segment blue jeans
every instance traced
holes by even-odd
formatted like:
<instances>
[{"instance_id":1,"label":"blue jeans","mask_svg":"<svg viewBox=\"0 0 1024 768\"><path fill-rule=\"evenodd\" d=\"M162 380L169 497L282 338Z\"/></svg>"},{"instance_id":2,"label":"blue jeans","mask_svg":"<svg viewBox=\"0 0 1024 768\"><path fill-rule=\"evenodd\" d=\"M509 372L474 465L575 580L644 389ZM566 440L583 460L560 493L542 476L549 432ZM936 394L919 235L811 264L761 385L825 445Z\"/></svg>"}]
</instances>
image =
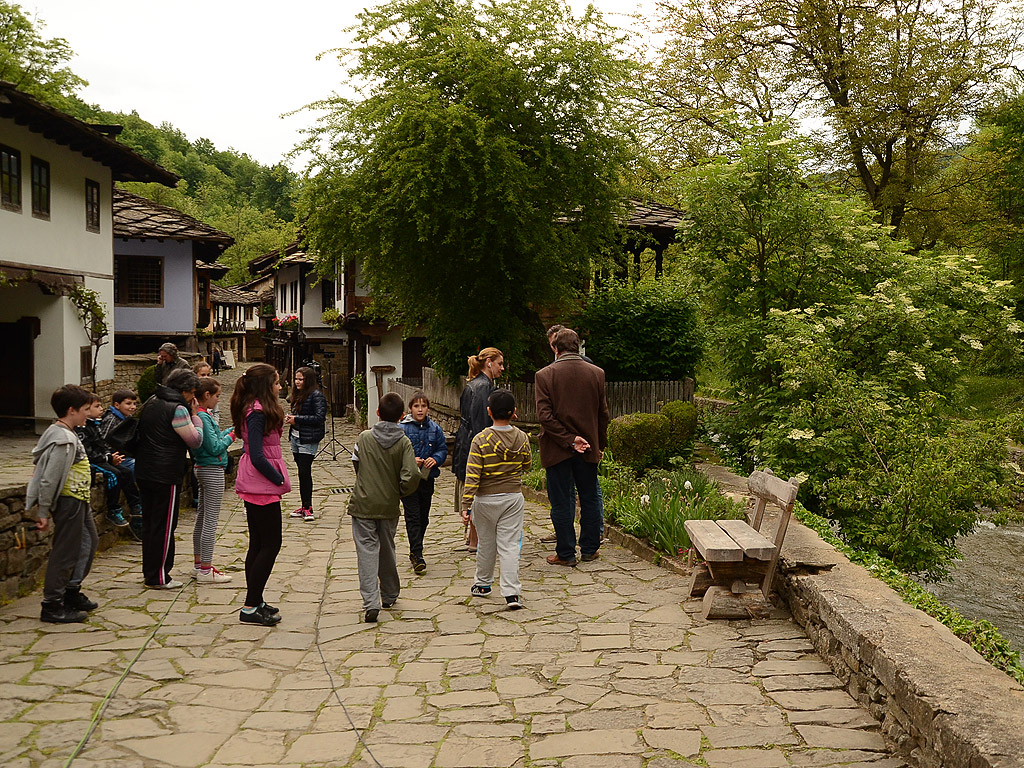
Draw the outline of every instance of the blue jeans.
<instances>
[{"instance_id":1,"label":"blue jeans","mask_svg":"<svg viewBox=\"0 0 1024 768\"><path fill-rule=\"evenodd\" d=\"M597 464L586 462L582 455L575 455L546 469L547 490L551 508L550 515L557 539L556 554L562 560L575 560L577 542L575 528L575 494L579 493L581 512L579 546L581 554L588 555L596 553L600 545L603 526L603 517Z\"/></svg>"}]
</instances>

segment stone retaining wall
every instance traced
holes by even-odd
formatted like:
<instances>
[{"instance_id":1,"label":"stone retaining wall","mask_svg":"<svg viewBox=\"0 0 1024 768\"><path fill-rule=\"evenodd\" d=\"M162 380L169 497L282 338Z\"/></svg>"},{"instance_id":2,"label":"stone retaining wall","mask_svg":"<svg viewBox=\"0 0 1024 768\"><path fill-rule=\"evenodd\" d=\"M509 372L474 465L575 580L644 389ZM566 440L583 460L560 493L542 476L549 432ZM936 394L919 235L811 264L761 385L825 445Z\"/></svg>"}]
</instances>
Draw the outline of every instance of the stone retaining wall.
<instances>
[{"instance_id":1,"label":"stone retaining wall","mask_svg":"<svg viewBox=\"0 0 1024 768\"><path fill-rule=\"evenodd\" d=\"M36 527L37 516L35 510L25 510L26 484L0 488L0 600L6 601L33 590L42 579L51 546L52 529L42 533ZM128 534L125 530L114 527L106 519L106 505L104 488L99 484L93 484L91 506L100 539L99 550L107 549ZM241 446L237 444L228 450L235 457L234 467L228 477L229 485L233 481ZM186 479L181 498L191 499L190 479Z\"/></svg>"},{"instance_id":2,"label":"stone retaining wall","mask_svg":"<svg viewBox=\"0 0 1024 768\"><path fill-rule=\"evenodd\" d=\"M814 532L795 522L789 528L782 556L782 578L775 584L793 616L804 628L824 661L829 664L848 690L882 724L883 730L911 765L921 768L999 768L1024 765L1024 688L988 662L936 620L905 603L894 591L823 541Z\"/></svg>"}]
</instances>

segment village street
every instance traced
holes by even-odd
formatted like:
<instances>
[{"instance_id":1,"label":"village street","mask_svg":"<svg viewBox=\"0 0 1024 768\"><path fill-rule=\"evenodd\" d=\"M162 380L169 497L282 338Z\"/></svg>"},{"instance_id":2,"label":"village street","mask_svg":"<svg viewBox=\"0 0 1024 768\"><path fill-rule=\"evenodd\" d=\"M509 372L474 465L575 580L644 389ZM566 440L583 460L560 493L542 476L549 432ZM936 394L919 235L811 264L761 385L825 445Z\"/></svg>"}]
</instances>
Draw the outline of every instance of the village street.
<instances>
[{"instance_id":1,"label":"village street","mask_svg":"<svg viewBox=\"0 0 1024 768\"><path fill-rule=\"evenodd\" d=\"M461 525L451 510L452 475L442 473L425 550L429 570L417 578L407 561L403 525L398 526L402 596L379 624L362 624L351 532L343 512L354 475L344 450L337 459L315 462L317 521L286 520L285 542L267 594L285 619L273 630L239 624L237 616L244 584L245 521L241 505L230 490L226 493L215 562L235 576L231 584L199 587L189 576L192 510L184 510L178 528L178 578L187 583L180 592L143 590L138 545L126 541L99 555L85 590L101 603L87 625L41 625L37 593L0 608L0 765L10 768L65 765L115 684L93 734L72 764L81 767L232 766L565 766L569 768L681 768L694 759L711 768L850 765L893 768L904 764L887 753L876 723L849 697L813 652L801 629L782 615L758 622L703 622L687 597L685 580L606 542L599 560L570 569L546 565L540 537L549 530L544 507L530 502L523 551L524 611L506 612L500 598L481 600L468 596L475 561L461 548ZM357 432L346 423L338 436L349 447Z\"/></svg>"}]
</instances>

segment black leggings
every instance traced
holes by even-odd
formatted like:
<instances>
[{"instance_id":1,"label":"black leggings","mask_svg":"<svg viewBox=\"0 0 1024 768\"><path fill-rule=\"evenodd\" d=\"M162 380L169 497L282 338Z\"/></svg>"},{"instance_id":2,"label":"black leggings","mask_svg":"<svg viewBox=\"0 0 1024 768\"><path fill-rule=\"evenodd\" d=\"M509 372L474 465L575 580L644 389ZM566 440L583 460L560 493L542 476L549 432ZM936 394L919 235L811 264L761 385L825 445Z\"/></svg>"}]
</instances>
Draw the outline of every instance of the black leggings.
<instances>
[{"instance_id":1,"label":"black leggings","mask_svg":"<svg viewBox=\"0 0 1024 768\"><path fill-rule=\"evenodd\" d=\"M312 508L312 494L313 490L312 471L312 466L315 456L311 454L292 453L298 470L301 505L305 508Z\"/></svg>"},{"instance_id":2,"label":"black leggings","mask_svg":"<svg viewBox=\"0 0 1024 768\"><path fill-rule=\"evenodd\" d=\"M247 589L245 605L251 607L257 607L264 602L263 592L274 565L282 543L282 518L280 502L260 506L245 501L245 506L249 537L249 546L245 561L245 570Z\"/></svg>"}]
</instances>

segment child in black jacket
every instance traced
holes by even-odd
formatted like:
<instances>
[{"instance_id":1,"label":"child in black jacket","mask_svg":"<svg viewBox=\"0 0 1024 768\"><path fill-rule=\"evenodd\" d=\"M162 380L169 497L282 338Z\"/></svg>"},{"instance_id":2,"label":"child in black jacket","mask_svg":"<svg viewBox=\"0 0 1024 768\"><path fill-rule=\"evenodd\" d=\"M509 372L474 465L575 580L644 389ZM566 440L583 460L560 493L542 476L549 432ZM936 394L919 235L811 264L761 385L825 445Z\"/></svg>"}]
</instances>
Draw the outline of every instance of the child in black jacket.
<instances>
[{"instance_id":1,"label":"child in black jacket","mask_svg":"<svg viewBox=\"0 0 1024 768\"><path fill-rule=\"evenodd\" d=\"M106 485L107 507L107 520L117 527L126 527L129 523L121 505L120 498L122 490L133 512L140 513L141 500L131 472L127 467L119 466L125 458L121 454L112 452L108 444L101 434L100 423L104 408L99 395L91 394L90 417L85 425L75 430L85 449L92 469L102 475Z\"/></svg>"}]
</instances>

